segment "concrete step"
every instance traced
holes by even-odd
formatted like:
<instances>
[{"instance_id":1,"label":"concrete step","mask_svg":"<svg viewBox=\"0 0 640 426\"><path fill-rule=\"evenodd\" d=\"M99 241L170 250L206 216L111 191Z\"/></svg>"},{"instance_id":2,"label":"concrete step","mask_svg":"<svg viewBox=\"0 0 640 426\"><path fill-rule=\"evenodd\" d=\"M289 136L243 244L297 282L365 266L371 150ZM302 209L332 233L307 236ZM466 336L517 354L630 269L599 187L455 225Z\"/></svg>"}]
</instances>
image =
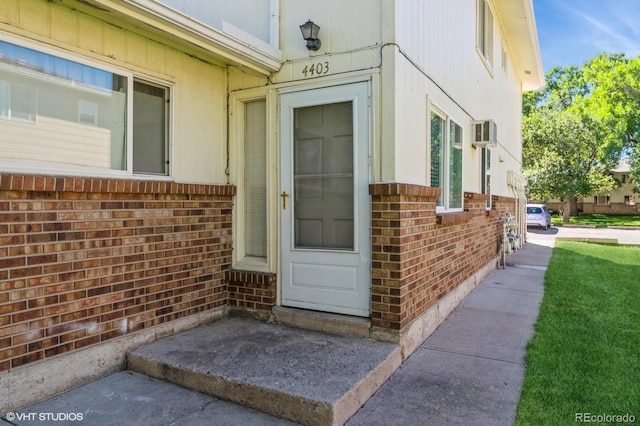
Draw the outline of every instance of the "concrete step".
<instances>
[{"instance_id":1,"label":"concrete step","mask_svg":"<svg viewBox=\"0 0 640 426\"><path fill-rule=\"evenodd\" d=\"M231 317L172 336L134 350L127 355L127 368L282 418L309 425L340 425L345 423L373 394L401 364L401 353L397 345L359 337L341 336L290 327L281 324L265 323L251 319Z\"/></svg>"}]
</instances>

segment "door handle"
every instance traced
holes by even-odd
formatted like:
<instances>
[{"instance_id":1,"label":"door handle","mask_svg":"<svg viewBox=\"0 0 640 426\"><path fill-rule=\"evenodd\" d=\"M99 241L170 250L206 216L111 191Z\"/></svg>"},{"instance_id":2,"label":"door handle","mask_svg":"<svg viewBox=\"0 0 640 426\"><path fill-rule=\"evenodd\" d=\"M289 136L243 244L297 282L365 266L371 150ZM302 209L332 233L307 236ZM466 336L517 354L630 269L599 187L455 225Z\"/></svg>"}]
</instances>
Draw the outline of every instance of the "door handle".
<instances>
[{"instance_id":1,"label":"door handle","mask_svg":"<svg viewBox=\"0 0 640 426\"><path fill-rule=\"evenodd\" d=\"M282 208L285 209L286 209L286 201L288 196L289 198L289 194L287 192L283 191L281 194L282 200Z\"/></svg>"}]
</instances>

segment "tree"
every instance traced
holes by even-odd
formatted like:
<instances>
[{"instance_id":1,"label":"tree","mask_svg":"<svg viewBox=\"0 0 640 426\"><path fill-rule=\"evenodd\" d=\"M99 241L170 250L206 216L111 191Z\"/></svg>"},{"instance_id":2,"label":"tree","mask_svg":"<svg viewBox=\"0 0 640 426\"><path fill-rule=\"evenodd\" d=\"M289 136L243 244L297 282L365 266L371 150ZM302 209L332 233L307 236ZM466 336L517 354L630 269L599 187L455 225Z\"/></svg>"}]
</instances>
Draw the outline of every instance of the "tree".
<instances>
[{"instance_id":1,"label":"tree","mask_svg":"<svg viewBox=\"0 0 640 426\"><path fill-rule=\"evenodd\" d=\"M563 68L555 67L547 73L545 87L537 91L523 94L523 173L529 183L527 190L529 196L545 201L551 198L558 198L565 202L563 219L567 222L572 211L571 204L579 196L610 193L616 183L608 172L623 158L629 158L632 166L632 175L636 182L640 182L640 161L635 161L640 155L640 56L632 61L621 54L600 54L580 67L572 66Z\"/></svg>"},{"instance_id":2,"label":"tree","mask_svg":"<svg viewBox=\"0 0 640 426\"><path fill-rule=\"evenodd\" d=\"M636 182L640 182L640 149L640 56L634 59L626 59L622 54L601 54L586 64L584 75L591 88L590 96L586 97L581 107L583 111L604 124L607 131L604 136L607 141L610 157L618 151L620 157L627 157L631 160L632 174Z\"/></svg>"},{"instance_id":3,"label":"tree","mask_svg":"<svg viewBox=\"0 0 640 426\"><path fill-rule=\"evenodd\" d=\"M601 145L596 133L578 116L570 110L541 109L523 118L523 136L525 143L523 147L523 156L525 160L523 174L529 183L527 189L530 197L545 200L552 198L558 198L566 203L563 210L563 220L568 222L571 211L571 201L578 196L584 196L597 192L610 192L614 185L614 180L607 172L607 168L597 160Z\"/></svg>"}]
</instances>

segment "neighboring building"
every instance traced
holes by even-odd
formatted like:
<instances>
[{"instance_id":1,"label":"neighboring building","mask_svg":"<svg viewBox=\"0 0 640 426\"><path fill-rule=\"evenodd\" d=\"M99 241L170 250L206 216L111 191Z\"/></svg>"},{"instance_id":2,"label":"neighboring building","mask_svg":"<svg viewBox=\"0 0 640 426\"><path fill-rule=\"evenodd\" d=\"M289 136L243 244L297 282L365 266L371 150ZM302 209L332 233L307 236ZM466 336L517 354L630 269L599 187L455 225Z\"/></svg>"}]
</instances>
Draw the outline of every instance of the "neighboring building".
<instances>
[{"instance_id":1,"label":"neighboring building","mask_svg":"<svg viewBox=\"0 0 640 426\"><path fill-rule=\"evenodd\" d=\"M596 195L585 197L579 197L577 205L580 213L589 214L633 215L638 213L638 194L635 192L637 187L635 182L630 175L631 169L628 159L623 159L616 168L611 170L612 177L620 184L610 194ZM564 208L563 204L557 200L550 200L546 205L555 210L560 211Z\"/></svg>"},{"instance_id":2,"label":"neighboring building","mask_svg":"<svg viewBox=\"0 0 640 426\"><path fill-rule=\"evenodd\" d=\"M126 350L238 310L264 320L292 308L363 317L371 337L400 343L407 357L472 288L494 268L505 213L523 218L525 200L521 178L521 92L542 86L543 76L531 0L339 0L204 0L4 0L0 13L0 378L4 405L15 408L123 367ZM309 19L321 26L319 50L308 50L299 27Z\"/></svg>"}]
</instances>

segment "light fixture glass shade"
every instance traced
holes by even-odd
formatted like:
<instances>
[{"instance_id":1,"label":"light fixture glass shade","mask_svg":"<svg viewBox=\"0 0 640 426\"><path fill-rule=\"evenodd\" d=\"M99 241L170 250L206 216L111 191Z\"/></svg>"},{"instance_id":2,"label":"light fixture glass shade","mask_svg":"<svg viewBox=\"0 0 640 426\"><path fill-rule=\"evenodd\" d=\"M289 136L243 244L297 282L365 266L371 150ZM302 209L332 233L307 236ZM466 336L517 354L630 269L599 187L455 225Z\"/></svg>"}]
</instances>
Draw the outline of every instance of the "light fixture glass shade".
<instances>
[{"instance_id":1,"label":"light fixture glass shade","mask_svg":"<svg viewBox=\"0 0 640 426\"><path fill-rule=\"evenodd\" d=\"M317 36L321 27L317 25L309 19L307 22L300 26L303 37L307 42L307 48L310 50L319 50L321 43Z\"/></svg>"},{"instance_id":2,"label":"light fixture glass shade","mask_svg":"<svg viewBox=\"0 0 640 426\"><path fill-rule=\"evenodd\" d=\"M313 39L317 39L320 28L319 26L309 19L306 23L300 26L301 31L305 40Z\"/></svg>"}]
</instances>

